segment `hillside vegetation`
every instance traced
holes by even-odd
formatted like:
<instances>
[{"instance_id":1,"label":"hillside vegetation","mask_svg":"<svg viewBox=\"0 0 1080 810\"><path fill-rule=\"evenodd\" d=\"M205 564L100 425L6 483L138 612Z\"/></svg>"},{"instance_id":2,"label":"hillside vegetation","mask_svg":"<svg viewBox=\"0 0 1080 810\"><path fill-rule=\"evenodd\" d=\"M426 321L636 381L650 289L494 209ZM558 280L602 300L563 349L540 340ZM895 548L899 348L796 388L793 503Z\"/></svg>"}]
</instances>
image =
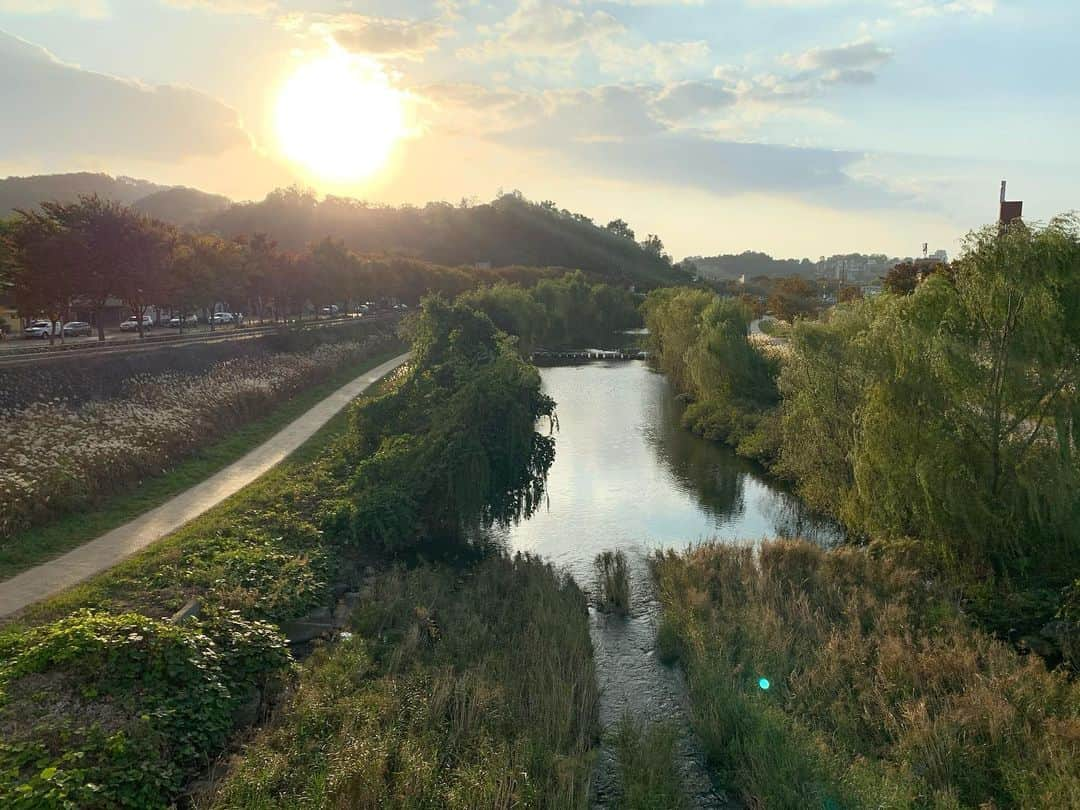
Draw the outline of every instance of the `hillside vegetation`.
<instances>
[{"instance_id":1,"label":"hillside vegetation","mask_svg":"<svg viewBox=\"0 0 1080 810\"><path fill-rule=\"evenodd\" d=\"M432 202L423 207L379 205L331 195L321 200L312 192L296 188L278 189L259 202L230 203L227 198L188 188L163 186L139 180L84 173L0 179L0 219L11 216L16 209L29 210L44 202L74 203L81 196L95 194L105 200L132 206L140 213L173 225L212 232L229 239L263 233L287 251L299 252L328 237L361 254L404 256L440 265L540 266L578 269L613 282L652 288L689 278L673 268L660 239L653 234L639 244L630 228L620 219L603 228L584 215L557 208L552 202L532 203L516 193L502 195L490 203L454 205L446 202Z\"/></svg>"},{"instance_id":2,"label":"hillside vegetation","mask_svg":"<svg viewBox=\"0 0 1080 810\"><path fill-rule=\"evenodd\" d=\"M83 172L77 173L23 177L10 177L0 180L0 218L8 217L18 209L32 209L43 201L74 202L79 196L95 194L118 203L131 204L148 196L166 190L167 187L142 180L125 177L114 178L107 174Z\"/></svg>"}]
</instances>

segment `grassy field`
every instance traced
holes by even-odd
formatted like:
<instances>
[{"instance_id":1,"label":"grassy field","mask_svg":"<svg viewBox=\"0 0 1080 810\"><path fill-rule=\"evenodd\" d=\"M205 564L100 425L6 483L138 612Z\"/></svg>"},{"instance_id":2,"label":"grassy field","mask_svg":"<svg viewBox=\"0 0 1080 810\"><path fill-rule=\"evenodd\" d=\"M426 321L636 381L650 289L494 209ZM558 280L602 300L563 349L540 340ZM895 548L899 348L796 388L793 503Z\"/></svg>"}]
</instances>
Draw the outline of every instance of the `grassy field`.
<instances>
[{"instance_id":1,"label":"grassy field","mask_svg":"<svg viewBox=\"0 0 1080 810\"><path fill-rule=\"evenodd\" d=\"M269 438L341 386L403 351L405 345L396 343L371 358L342 369L331 378L302 392L257 421L252 422L204 447L160 475L149 477L127 491L103 498L97 508L68 515L45 525L28 530L0 545L0 579L11 577L23 570L63 553L129 521L215 474Z\"/></svg>"},{"instance_id":2,"label":"grassy field","mask_svg":"<svg viewBox=\"0 0 1080 810\"><path fill-rule=\"evenodd\" d=\"M305 664L288 701L233 761L227 777L196 805L207 808L344 807L445 808L549 808L563 810L586 807L596 725L597 695L584 596L574 583L534 558L495 555L469 567L427 566L407 571L399 568L382 574L353 617L353 638L319 652Z\"/></svg>"},{"instance_id":3,"label":"grassy field","mask_svg":"<svg viewBox=\"0 0 1080 810\"><path fill-rule=\"evenodd\" d=\"M683 554L663 553L652 560L664 611L658 644L663 659L681 662L688 676L694 724L715 767L752 807L785 808L1080 808L1080 685L1061 672L1048 673L1038 656L1018 657L1010 647L973 628L946 594L936 592L918 572L850 547L829 552L804 542L766 542L759 551L711 544Z\"/></svg>"}]
</instances>

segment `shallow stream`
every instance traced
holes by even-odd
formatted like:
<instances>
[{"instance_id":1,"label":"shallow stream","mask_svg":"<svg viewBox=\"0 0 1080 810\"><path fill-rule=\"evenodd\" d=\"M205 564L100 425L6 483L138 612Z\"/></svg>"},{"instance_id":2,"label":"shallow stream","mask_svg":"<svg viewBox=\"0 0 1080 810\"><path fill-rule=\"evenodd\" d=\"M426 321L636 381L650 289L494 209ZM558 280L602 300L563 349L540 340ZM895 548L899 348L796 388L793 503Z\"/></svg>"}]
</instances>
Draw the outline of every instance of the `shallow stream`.
<instances>
[{"instance_id":1,"label":"shallow stream","mask_svg":"<svg viewBox=\"0 0 1080 810\"><path fill-rule=\"evenodd\" d=\"M838 526L811 514L794 495L726 447L697 438L680 427L681 406L664 377L639 360L546 368L541 371L546 392L557 401L560 428L556 436L556 459L549 475L547 505L507 533L508 548L537 554L570 571L585 589L594 585L593 560L603 550L623 549L629 558L633 589L630 617L592 613L590 620L601 692L600 720L605 730L627 713L645 720L674 722L680 731L679 766L693 808L716 808L733 806L712 779L687 717L686 691L681 672L658 662L653 646L658 611L645 560L657 548L683 548L706 539L745 544L780 536L800 536L830 545L841 537ZM613 751L604 743L594 785L594 808L609 807L617 789Z\"/></svg>"}]
</instances>

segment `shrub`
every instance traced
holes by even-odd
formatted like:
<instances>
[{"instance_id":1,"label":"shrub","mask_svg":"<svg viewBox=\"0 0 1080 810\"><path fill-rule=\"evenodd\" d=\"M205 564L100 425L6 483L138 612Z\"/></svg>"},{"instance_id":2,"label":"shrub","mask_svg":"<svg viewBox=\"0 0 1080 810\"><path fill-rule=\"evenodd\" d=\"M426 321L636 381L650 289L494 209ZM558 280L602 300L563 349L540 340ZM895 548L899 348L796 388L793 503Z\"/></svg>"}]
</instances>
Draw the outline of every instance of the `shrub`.
<instances>
[{"instance_id":1,"label":"shrub","mask_svg":"<svg viewBox=\"0 0 1080 810\"><path fill-rule=\"evenodd\" d=\"M759 551L711 544L680 555L668 551L652 559L666 619L678 636L677 650L689 678L693 720L711 759L752 804L774 808L835 807L1071 807L1080 796L1080 685L1046 669L1036 656L1018 657L1005 645L972 628L944 594L937 594L917 571L849 547L828 552L804 542L766 542Z\"/></svg>"},{"instance_id":2,"label":"shrub","mask_svg":"<svg viewBox=\"0 0 1080 810\"><path fill-rule=\"evenodd\" d=\"M488 808L585 808L597 714L597 694L584 596L569 579L535 558L495 556L466 571L429 567L395 570L377 578L372 595L361 603L353 619L354 638L316 653L305 666L296 690L269 726L260 731L204 806L245 808L290 806Z\"/></svg>"},{"instance_id":3,"label":"shrub","mask_svg":"<svg viewBox=\"0 0 1080 810\"><path fill-rule=\"evenodd\" d=\"M115 615L81 611L61 620L28 631L13 643L0 670L0 803L13 807L166 807L192 773L223 745L238 709L253 697L269 678L288 667L289 655L279 634L271 626L224 614L178 626L131 613Z\"/></svg>"}]
</instances>

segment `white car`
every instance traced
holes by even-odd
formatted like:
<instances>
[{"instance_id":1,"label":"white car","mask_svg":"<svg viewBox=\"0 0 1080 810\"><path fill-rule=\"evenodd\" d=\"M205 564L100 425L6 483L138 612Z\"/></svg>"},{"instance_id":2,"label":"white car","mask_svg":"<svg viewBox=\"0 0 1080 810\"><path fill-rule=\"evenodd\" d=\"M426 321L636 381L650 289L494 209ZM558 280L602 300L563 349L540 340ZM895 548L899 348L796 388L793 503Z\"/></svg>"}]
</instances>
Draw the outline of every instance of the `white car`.
<instances>
[{"instance_id":1,"label":"white car","mask_svg":"<svg viewBox=\"0 0 1080 810\"><path fill-rule=\"evenodd\" d=\"M139 320L134 314L120 324L121 331L138 331L139 327ZM154 322L151 316L145 314L142 319L142 324L143 330L152 329L154 326Z\"/></svg>"},{"instance_id":2,"label":"white car","mask_svg":"<svg viewBox=\"0 0 1080 810\"><path fill-rule=\"evenodd\" d=\"M48 339L50 335L61 335L62 327L59 323L55 323L45 320L33 321L24 331L24 337L28 339Z\"/></svg>"},{"instance_id":3,"label":"white car","mask_svg":"<svg viewBox=\"0 0 1080 810\"><path fill-rule=\"evenodd\" d=\"M217 312L213 314L213 322L215 325L228 324L234 323L235 319L233 314L229 312Z\"/></svg>"},{"instance_id":4,"label":"white car","mask_svg":"<svg viewBox=\"0 0 1080 810\"><path fill-rule=\"evenodd\" d=\"M198 319L196 315L193 314L183 317L183 325L189 327L196 326L198 323ZM179 328L181 325L181 318L178 316L173 316L166 324L171 328Z\"/></svg>"}]
</instances>

